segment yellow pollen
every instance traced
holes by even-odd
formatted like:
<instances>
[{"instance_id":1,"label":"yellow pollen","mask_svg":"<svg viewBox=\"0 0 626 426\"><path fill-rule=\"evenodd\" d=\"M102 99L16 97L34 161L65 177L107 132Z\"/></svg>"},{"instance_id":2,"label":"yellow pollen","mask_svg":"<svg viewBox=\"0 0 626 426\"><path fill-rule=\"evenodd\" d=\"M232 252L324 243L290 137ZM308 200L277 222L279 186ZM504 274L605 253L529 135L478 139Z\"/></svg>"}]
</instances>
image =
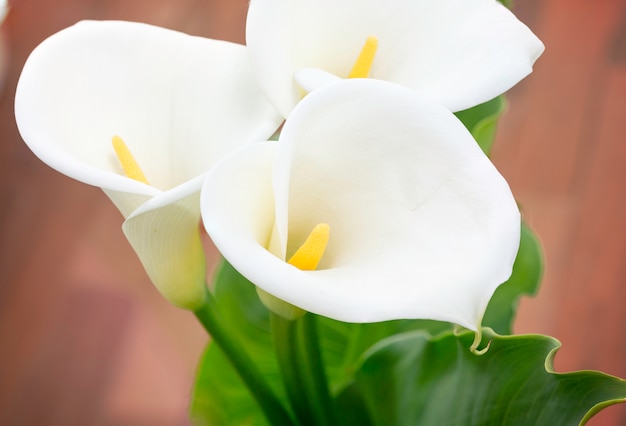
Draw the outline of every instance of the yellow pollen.
<instances>
[{"instance_id":1,"label":"yellow pollen","mask_svg":"<svg viewBox=\"0 0 626 426\"><path fill-rule=\"evenodd\" d=\"M371 69L378 46L378 39L374 36L369 36L366 40L354 65L349 75L349 78L368 78L370 73Z\"/></svg>"},{"instance_id":2,"label":"yellow pollen","mask_svg":"<svg viewBox=\"0 0 626 426\"><path fill-rule=\"evenodd\" d=\"M330 229L328 224L324 223L321 223L315 226L305 241L289 260L288 263L302 270L315 270L317 267L325 251L329 238Z\"/></svg>"},{"instance_id":3,"label":"yellow pollen","mask_svg":"<svg viewBox=\"0 0 626 426\"><path fill-rule=\"evenodd\" d=\"M144 174L127 146L120 136L113 136L112 141L113 147L126 176L141 182L148 184L148 182Z\"/></svg>"}]
</instances>

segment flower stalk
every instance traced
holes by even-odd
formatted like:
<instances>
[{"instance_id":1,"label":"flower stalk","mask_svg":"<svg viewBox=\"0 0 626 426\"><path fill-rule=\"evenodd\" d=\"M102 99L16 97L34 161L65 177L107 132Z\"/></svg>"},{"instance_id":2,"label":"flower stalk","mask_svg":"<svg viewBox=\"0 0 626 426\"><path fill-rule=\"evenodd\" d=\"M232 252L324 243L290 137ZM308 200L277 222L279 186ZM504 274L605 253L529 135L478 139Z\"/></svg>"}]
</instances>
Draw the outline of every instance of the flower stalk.
<instances>
[{"instance_id":1,"label":"flower stalk","mask_svg":"<svg viewBox=\"0 0 626 426\"><path fill-rule=\"evenodd\" d=\"M271 327L277 358L288 397L293 410L298 420L301 425L335 425L334 410L323 362L319 346L315 315L308 313L296 320L289 320L277 314L271 313Z\"/></svg>"},{"instance_id":2,"label":"flower stalk","mask_svg":"<svg viewBox=\"0 0 626 426\"><path fill-rule=\"evenodd\" d=\"M269 423L274 425L294 425L292 418L256 367L249 355L229 336L234 336L221 316L217 302L211 293L207 291L206 301L201 307L194 311L196 317L210 335L215 343L219 346L230 361L253 396L260 406Z\"/></svg>"}]
</instances>

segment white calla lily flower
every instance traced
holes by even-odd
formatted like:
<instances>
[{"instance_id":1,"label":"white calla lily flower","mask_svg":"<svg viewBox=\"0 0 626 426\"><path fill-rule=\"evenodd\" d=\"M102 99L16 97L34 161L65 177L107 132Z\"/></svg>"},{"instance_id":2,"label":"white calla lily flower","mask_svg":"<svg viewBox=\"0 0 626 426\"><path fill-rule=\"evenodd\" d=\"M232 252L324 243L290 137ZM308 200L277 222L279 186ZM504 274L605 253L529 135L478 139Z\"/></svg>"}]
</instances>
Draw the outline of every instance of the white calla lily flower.
<instances>
[{"instance_id":1,"label":"white calla lily flower","mask_svg":"<svg viewBox=\"0 0 626 426\"><path fill-rule=\"evenodd\" d=\"M221 158L244 144L267 139L283 120L265 99L251 73L245 46L197 37L145 24L119 21L82 21L51 36L34 50L24 66L16 91L15 112L20 133L31 150L51 167L79 181L102 188L126 218L122 228L154 284L169 301L180 307L193 309L203 302L205 295L205 259L200 240L199 193L204 174ZM147 182L127 176L120 165L132 160L117 158L111 141L119 135L125 141Z\"/></svg>"},{"instance_id":2,"label":"white calla lily flower","mask_svg":"<svg viewBox=\"0 0 626 426\"><path fill-rule=\"evenodd\" d=\"M322 85L351 75L386 80L407 86L442 103L454 112L465 109L489 100L503 93L531 72L533 64L545 48L540 40L504 6L494 0L253 0L248 11L246 38L254 70L268 97L285 118L303 95Z\"/></svg>"},{"instance_id":3,"label":"white calla lily flower","mask_svg":"<svg viewBox=\"0 0 626 426\"><path fill-rule=\"evenodd\" d=\"M298 104L286 121L279 141L250 145L225 158L208 174L201 193L202 216L208 233L227 261L264 292L304 310L347 322L372 322L405 318L449 321L477 331L487 305L495 289L510 276L520 239L520 214L508 185L459 120L446 108L400 85L369 79L343 80L309 94ZM326 223L328 243L315 270L302 270L287 261L317 225Z\"/></svg>"}]
</instances>

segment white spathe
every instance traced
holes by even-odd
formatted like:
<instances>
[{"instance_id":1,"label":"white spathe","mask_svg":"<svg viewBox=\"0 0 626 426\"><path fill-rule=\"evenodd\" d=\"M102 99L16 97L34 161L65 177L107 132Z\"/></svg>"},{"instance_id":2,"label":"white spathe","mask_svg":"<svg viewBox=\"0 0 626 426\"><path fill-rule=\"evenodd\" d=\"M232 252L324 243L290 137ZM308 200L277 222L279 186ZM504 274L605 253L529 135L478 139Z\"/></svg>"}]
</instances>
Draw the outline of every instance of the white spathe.
<instances>
[{"instance_id":1,"label":"white spathe","mask_svg":"<svg viewBox=\"0 0 626 426\"><path fill-rule=\"evenodd\" d=\"M19 130L25 142L38 157L56 170L82 182L102 188L126 218L123 229L151 279L163 295L177 306L192 309L202 302L205 292L205 261L200 242L199 226L200 214L198 199L203 176L218 160L243 145L268 138L280 124L281 118L265 99L250 71L249 60L244 46L226 42L197 37L145 24L120 21L82 21L53 35L40 44L29 57L20 76L15 99L15 113ZM110 141L114 135L122 136L148 179L148 184L125 177Z\"/></svg>"},{"instance_id":2,"label":"white spathe","mask_svg":"<svg viewBox=\"0 0 626 426\"><path fill-rule=\"evenodd\" d=\"M304 94L333 78L346 78L368 36L378 37L378 48L369 77L395 82L411 88L442 103L454 112L465 109L489 100L505 92L532 71L532 65L544 50L542 42L505 7L495 0L252 0L248 12L246 38L254 71L268 97L285 118Z\"/></svg>"},{"instance_id":3,"label":"white spathe","mask_svg":"<svg viewBox=\"0 0 626 426\"><path fill-rule=\"evenodd\" d=\"M476 330L494 290L510 276L520 239L520 214L508 185L457 118L444 107L434 103L414 91L395 84L369 79L343 80L309 94L297 105L284 125L279 141L250 145L229 156L207 175L201 194L202 217L208 233L222 254L240 273L264 291L302 309L342 321L369 322L406 318L421 318L448 321ZM285 262L319 222L330 224L330 241L317 271L302 271Z\"/></svg>"}]
</instances>

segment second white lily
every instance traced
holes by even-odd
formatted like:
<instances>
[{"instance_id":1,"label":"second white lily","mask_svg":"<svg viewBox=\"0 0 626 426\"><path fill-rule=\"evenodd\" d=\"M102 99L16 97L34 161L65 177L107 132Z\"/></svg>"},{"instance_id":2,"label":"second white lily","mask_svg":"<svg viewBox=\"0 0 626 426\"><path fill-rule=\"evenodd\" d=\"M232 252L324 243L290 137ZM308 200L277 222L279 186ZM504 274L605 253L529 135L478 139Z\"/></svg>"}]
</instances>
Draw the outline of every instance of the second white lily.
<instances>
[{"instance_id":1,"label":"second white lily","mask_svg":"<svg viewBox=\"0 0 626 426\"><path fill-rule=\"evenodd\" d=\"M122 228L154 284L170 302L187 309L194 309L203 303L205 295L205 259L199 232L199 192L204 173L226 154L247 143L268 138L281 122L281 118L267 102L258 88L250 71L246 48L241 45L197 37L145 24L116 21L83 21L48 38L32 52L23 69L16 92L15 111L20 133L32 151L51 167L79 181L102 188L126 218ZM129 154L118 154L124 166L141 170L145 175L145 182L132 171L124 173L112 145L113 138L124 151L124 144L117 136L122 137L134 155L137 165Z\"/></svg>"},{"instance_id":2,"label":"second white lily","mask_svg":"<svg viewBox=\"0 0 626 426\"><path fill-rule=\"evenodd\" d=\"M447 109L400 85L368 79L339 81L306 96L287 119L279 140L247 146L226 158L208 174L201 193L202 215L207 230L221 253L238 271L265 292L298 308L342 321L369 322L406 318L420 318L449 321L477 331L486 306L496 288L509 277L519 244L520 215L508 185L463 126ZM309 235L314 242L305 248L304 257L315 260L311 263L289 260Z\"/></svg>"}]
</instances>

